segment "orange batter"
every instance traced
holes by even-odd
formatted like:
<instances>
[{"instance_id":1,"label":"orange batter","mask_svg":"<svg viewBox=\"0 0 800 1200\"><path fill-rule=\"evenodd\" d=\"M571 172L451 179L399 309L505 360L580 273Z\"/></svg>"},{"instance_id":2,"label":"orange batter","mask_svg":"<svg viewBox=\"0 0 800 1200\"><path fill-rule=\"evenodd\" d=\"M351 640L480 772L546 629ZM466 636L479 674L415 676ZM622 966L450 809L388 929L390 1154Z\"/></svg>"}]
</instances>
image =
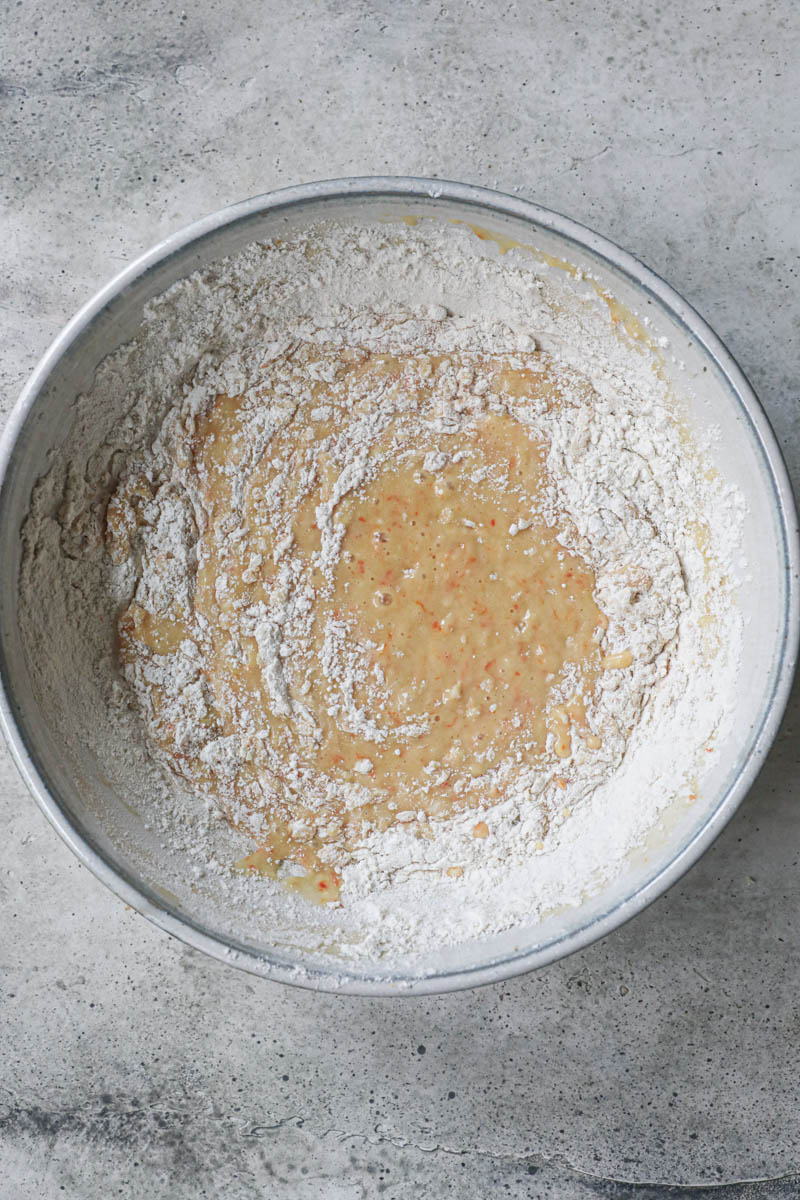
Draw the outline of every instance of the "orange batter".
<instances>
[{"instance_id":1,"label":"orange batter","mask_svg":"<svg viewBox=\"0 0 800 1200\"><path fill-rule=\"evenodd\" d=\"M123 667L193 649L207 702L202 733L207 743L236 749L223 771L211 756L178 745L166 695L152 684L150 731L173 770L219 799L233 821L253 832L247 813L261 815L260 848L246 865L272 874L285 861L306 868L289 882L319 899L335 899L340 881L327 851L402 822L424 837L434 820L497 800L508 772L536 767L557 774L578 737L590 751L601 743L586 721L602 664L599 647L606 621L593 599L595 579L584 561L566 551L545 518L546 448L494 398L526 397L546 406L562 402L558 381L540 353L504 358L404 356L303 347L290 349L280 369L287 401L278 386L233 397L221 394L196 422L175 458L202 502L193 603L152 613L135 602L119 618L119 648ZM108 540L111 553L124 558L148 502L149 484L130 478L109 505ZM264 432L262 413L270 402L272 426Z\"/></svg>"}]
</instances>

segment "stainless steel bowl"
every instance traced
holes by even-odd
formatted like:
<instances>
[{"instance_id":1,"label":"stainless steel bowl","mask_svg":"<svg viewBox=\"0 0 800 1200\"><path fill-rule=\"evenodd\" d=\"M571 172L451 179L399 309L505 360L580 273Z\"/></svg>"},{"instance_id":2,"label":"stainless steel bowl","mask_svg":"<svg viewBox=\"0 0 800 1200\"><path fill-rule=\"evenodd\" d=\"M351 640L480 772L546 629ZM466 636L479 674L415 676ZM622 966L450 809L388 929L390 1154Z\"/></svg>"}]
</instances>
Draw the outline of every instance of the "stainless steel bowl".
<instances>
[{"instance_id":1,"label":"stainless steel bowl","mask_svg":"<svg viewBox=\"0 0 800 1200\"><path fill-rule=\"evenodd\" d=\"M696 861L730 818L756 776L778 728L794 673L798 639L798 521L785 468L769 423L742 371L708 325L659 277L610 242L570 220L525 201L468 185L406 178L367 178L319 182L257 197L207 217L174 234L122 272L73 318L40 361L13 411L0 444L0 718L19 769L46 816L83 863L125 901L162 928L202 951L262 976L324 990L374 995L435 993L492 982L548 964L604 936L656 899ZM349 220L420 216L473 223L590 270L624 306L647 315L654 333L667 335L682 366L676 384L700 397L691 415L698 427L719 426L719 468L742 487L749 505L742 548L754 567L739 596L743 612L752 619L744 653L740 704L734 727L706 783L703 800L680 812L614 882L581 905L527 926L442 952L401 975L377 963L369 968L248 940L245 931L235 938L193 915L191 901L166 894L157 879L144 878L131 855L129 840L112 835L93 803L85 767L79 772L60 746L33 692L17 620L21 527L33 487L73 421L73 400L90 385L97 363L136 332L144 303L187 274L254 241L322 219Z\"/></svg>"}]
</instances>

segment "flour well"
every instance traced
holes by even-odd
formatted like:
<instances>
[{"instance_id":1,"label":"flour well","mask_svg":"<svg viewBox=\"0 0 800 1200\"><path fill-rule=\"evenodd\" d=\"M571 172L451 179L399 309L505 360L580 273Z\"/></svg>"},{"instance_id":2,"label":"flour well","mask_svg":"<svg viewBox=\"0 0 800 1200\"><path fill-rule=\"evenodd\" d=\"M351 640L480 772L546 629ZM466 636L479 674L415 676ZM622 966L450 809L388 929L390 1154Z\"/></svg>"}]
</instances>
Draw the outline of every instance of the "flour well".
<instances>
[{"instance_id":1,"label":"flour well","mask_svg":"<svg viewBox=\"0 0 800 1200\"><path fill-rule=\"evenodd\" d=\"M419 226L320 227L276 245L258 246L179 283L150 306L139 337L102 364L65 453L38 487L24 535L23 611L30 661L41 696L53 713L81 708L80 736L62 724L76 751L87 745L160 843L170 891L190 888L198 906L233 930L354 960L403 959L513 926L559 906L575 904L614 875L671 803L690 803L733 696L739 633L731 591L741 500L717 476L693 438L660 364L661 348L629 334L590 285L576 288L522 250L504 256L466 229ZM268 576L271 589L241 615L241 630L255 645L270 719L285 721L313 743L319 683L301 669L320 587L307 577L286 500L287 487L301 500L319 469L320 446L331 464L331 484L312 515L320 537L315 569L332 581L348 548L341 508L367 489L378 470L374 446L385 438L386 457L402 458L408 444L393 432L400 418L429 440L418 462L420 476L442 481L469 468L471 485L510 491L508 479L488 478L468 439L477 423L501 417L516 423L546 448L547 484L534 507L521 501L508 517L507 537L523 547L535 521L548 521L562 547L592 568L597 602L608 622L602 648L605 663L583 733L564 745L563 771L519 770L518 760L485 761L480 787L494 793L440 819L425 820L409 805L384 829L364 827L344 851L334 830L320 853L342 879L341 905L315 909L276 880L246 876L233 865L259 843L262 815L231 792L223 806L214 799L250 756L272 753L257 724L210 735L210 700L200 669L205 619L196 607L199 533L205 504L189 467L191 442L216 396L245 397L240 469L229 482L236 512L248 504L248 481L261 463L274 460L257 502L273 515L269 545L248 545L240 558L244 585ZM337 784L341 812L357 811L389 735L380 704L381 674L365 676L365 661L348 625L330 617L320 655L327 706L358 744L350 779ZM336 357L350 352L414 360L424 401L413 415L388 395L346 422L336 408ZM552 371L564 400L555 406L506 392L479 365L493 356L527 370ZM175 643L120 670L116 625L124 611L143 638L175 637ZM283 783L322 812L324 780L290 757L280 764ZM298 412L314 435L291 469L275 448ZM555 686L554 702L568 703L576 681L569 671ZM174 772L176 753L201 765L181 782ZM157 739L164 711L151 701L166 697L170 747ZM454 514L471 538L481 533L467 509ZM214 603L225 608L226 575L213 579ZM219 536L234 547L242 526L234 521ZM81 695L66 695L63 680L79 675ZM169 611L182 617L150 630L155 617ZM560 733L555 726L547 733L551 753ZM302 373L320 388L299 386Z\"/></svg>"}]
</instances>

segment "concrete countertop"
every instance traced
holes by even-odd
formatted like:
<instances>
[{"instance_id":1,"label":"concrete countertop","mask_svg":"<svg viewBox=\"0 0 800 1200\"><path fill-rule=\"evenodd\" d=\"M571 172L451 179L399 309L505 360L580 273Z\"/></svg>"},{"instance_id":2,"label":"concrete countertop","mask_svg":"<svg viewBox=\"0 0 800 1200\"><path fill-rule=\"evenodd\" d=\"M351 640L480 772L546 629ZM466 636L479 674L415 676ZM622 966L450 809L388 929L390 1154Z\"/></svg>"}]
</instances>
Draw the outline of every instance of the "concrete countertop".
<instances>
[{"instance_id":1,"label":"concrete countertop","mask_svg":"<svg viewBox=\"0 0 800 1200\"><path fill-rule=\"evenodd\" d=\"M674 1198L737 1200L800 1196L800 941L797 689L780 737L756 786L712 851L658 903L605 941L543 972L490 988L432 999L377 1001L330 998L262 983L189 951L125 908L73 859L29 798L7 754L0 757L0 803L4 832L0 894L0 1196L15 1200L98 1200L113 1196L292 1200L413 1197ZM0 392L6 412L42 351L72 312L125 263L171 230L236 199L311 178L384 173L434 175L492 186L566 213L618 242L665 276L715 327L749 374L777 431L795 481L800 477L798 398L800 127L800 12L792 0L698 4L502 2L200 0L186 9L152 0L4 0L0 159L3 178Z\"/></svg>"}]
</instances>

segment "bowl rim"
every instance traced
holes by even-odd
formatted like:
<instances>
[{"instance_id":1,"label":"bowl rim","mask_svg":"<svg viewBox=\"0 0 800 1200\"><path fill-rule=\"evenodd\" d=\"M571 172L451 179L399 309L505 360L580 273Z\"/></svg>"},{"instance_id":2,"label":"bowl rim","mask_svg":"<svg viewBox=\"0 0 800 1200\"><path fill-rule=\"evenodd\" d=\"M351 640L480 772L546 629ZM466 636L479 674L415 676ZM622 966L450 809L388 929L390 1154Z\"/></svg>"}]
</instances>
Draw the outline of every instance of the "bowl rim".
<instances>
[{"instance_id":1,"label":"bowl rim","mask_svg":"<svg viewBox=\"0 0 800 1200\"><path fill-rule=\"evenodd\" d=\"M44 814L78 859L110 890L164 931L218 960L266 978L314 990L369 996L421 995L447 992L493 983L539 968L588 946L625 923L659 897L693 865L721 832L756 779L778 730L787 703L796 665L800 635L800 535L792 486L777 439L756 394L728 348L695 309L654 271L606 238L574 220L525 199L475 185L443 180L400 176L365 176L322 180L271 191L214 211L170 234L123 269L82 306L51 343L28 379L0 434L0 506L18 438L41 391L62 357L111 301L154 266L213 231L259 213L293 207L311 200L366 199L449 200L525 221L585 248L623 274L678 319L717 367L740 406L768 469L784 547L787 585L785 609L773 687L741 769L703 825L676 854L638 890L586 924L541 947L526 950L476 966L440 973L391 977L360 974L350 967L290 966L212 933L170 910L150 890L122 875L77 829L46 784L15 715L12 692L6 677L4 656L0 653L0 724L21 776Z\"/></svg>"}]
</instances>

